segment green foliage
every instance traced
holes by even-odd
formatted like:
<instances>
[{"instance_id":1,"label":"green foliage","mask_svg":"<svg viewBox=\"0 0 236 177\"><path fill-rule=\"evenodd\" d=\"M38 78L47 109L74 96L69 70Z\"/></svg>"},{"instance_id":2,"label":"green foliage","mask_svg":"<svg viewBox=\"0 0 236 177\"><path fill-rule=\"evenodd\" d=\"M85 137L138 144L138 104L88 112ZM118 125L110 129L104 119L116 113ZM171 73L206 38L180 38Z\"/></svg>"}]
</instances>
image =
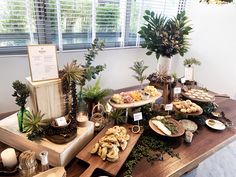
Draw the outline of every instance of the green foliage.
<instances>
[{"instance_id":1,"label":"green foliage","mask_svg":"<svg viewBox=\"0 0 236 177\"><path fill-rule=\"evenodd\" d=\"M161 14L157 15L153 12L146 10L145 13L144 17L143 17L147 23L143 26L142 26L140 31L137 33L139 33L141 38L144 38L145 42L142 46L143 48L147 48L148 50L147 55L151 55L153 52L156 54L156 58L159 59L160 55L168 57L170 57L174 55L179 53L182 57L188 50L189 44L189 40L187 37L193 28L189 25L189 21L187 15L186 17L185 12L178 13L177 17L176 17L169 19L165 16Z\"/></svg>"},{"instance_id":2,"label":"green foliage","mask_svg":"<svg viewBox=\"0 0 236 177\"><path fill-rule=\"evenodd\" d=\"M141 61L137 61L133 63L135 64L131 67L129 68L132 70L137 74L132 76L134 77L134 78L142 84L143 82L147 77L146 75L143 75L144 71L149 67L144 65L144 61L142 59Z\"/></svg>"},{"instance_id":3,"label":"green foliage","mask_svg":"<svg viewBox=\"0 0 236 177\"><path fill-rule=\"evenodd\" d=\"M187 58L189 59L185 59L183 63L185 67L186 66L199 65L201 65L201 62L198 60L194 58Z\"/></svg>"},{"instance_id":4,"label":"green foliage","mask_svg":"<svg viewBox=\"0 0 236 177\"><path fill-rule=\"evenodd\" d=\"M14 92L12 95L13 97L17 97L16 98L15 100L17 105L21 107L21 109L24 109L25 107L25 105L27 101L26 101L30 93L30 91L28 87L26 86L27 85L22 83L18 80L17 80L13 82L12 86L15 91Z\"/></svg>"},{"instance_id":5,"label":"green foliage","mask_svg":"<svg viewBox=\"0 0 236 177\"><path fill-rule=\"evenodd\" d=\"M69 64L65 65L63 71L64 71L62 76L62 80L66 79L67 83L70 84L73 80L76 83L80 83L83 78L84 70L79 64L78 66L76 60L74 60Z\"/></svg>"},{"instance_id":6,"label":"green foliage","mask_svg":"<svg viewBox=\"0 0 236 177\"><path fill-rule=\"evenodd\" d=\"M92 66L92 62L94 61L96 56L98 55L98 51L102 51L104 47L104 43L102 42L98 42L100 41L96 38L91 45L91 48L88 49L88 53L86 54L85 55L85 61L86 61L84 65L81 66L85 69L84 73L83 78L80 84L82 86L84 86L86 82L86 81L90 81L92 79L96 79L96 75L97 75L106 68L106 65L102 65Z\"/></svg>"},{"instance_id":7,"label":"green foliage","mask_svg":"<svg viewBox=\"0 0 236 177\"><path fill-rule=\"evenodd\" d=\"M124 109L113 109L110 113L108 117L110 120L114 120L116 122L114 123L118 125L122 123L123 123L126 118Z\"/></svg>"},{"instance_id":8,"label":"green foliage","mask_svg":"<svg viewBox=\"0 0 236 177\"><path fill-rule=\"evenodd\" d=\"M32 113L29 112L27 115L27 117L24 121L24 130L25 128L26 132L30 132L27 135L28 139L33 140L40 138L43 136L44 136L44 131L49 124L50 122L50 120L46 119L42 119L44 115L45 114L41 114L41 111L35 112L32 111Z\"/></svg>"},{"instance_id":9,"label":"green foliage","mask_svg":"<svg viewBox=\"0 0 236 177\"><path fill-rule=\"evenodd\" d=\"M109 89L101 89L100 84L100 79L98 79L95 84L94 86L90 86L84 89L83 88L82 95L83 99L87 102L93 103L102 102L104 98L105 97L111 94L111 90Z\"/></svg>"},{"instance_id":10,"label":"green foliage","mask_svg":"<svg viewBox=\"0 0 236 177\"><path fill-rule=\"evenodd\" d=\"M175 82L176 81L178 80L177 73L175 72L171 74L171 76Z\"/></svg>"},{"instance_id":11,"label":"green foliage","mask_svg":"<svg viewBox=\"0 0 236 177\"><path fill-rule=\"evenodd\" d=\"M154 136L142 135L138 141L138 142L134 148L131 152L123 167L125 171L124 176L133 174L132 173L132 171L137 163L144 157L145 157L148 162L152 162L156 160L160 160L160 161L164 160L164 159L163 155L166 153L170 155L171 157L175 157L179 158L179 154L174 152L172 148L166 142L159 140L157 136Z\"/></svg>"}]
</instances>

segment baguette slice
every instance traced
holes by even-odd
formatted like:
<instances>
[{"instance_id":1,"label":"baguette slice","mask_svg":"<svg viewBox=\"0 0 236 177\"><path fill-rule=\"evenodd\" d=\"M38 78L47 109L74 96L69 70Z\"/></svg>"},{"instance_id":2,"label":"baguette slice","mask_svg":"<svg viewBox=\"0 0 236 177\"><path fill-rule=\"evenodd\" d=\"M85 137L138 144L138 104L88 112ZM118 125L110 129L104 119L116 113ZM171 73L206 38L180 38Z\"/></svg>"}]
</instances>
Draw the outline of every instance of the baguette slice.
<instances>
[{"instance_id":1,"label":"baguette slice","mask_svg":"<svg viewBox=\"0 0 236 177\"><path fill-rule=\"evenodd\" d=\"M165 134L170 136L171 135L171 131L161 122L157 120L152 120L152 123L156 126Z\"/></svg>"}]
</instances>

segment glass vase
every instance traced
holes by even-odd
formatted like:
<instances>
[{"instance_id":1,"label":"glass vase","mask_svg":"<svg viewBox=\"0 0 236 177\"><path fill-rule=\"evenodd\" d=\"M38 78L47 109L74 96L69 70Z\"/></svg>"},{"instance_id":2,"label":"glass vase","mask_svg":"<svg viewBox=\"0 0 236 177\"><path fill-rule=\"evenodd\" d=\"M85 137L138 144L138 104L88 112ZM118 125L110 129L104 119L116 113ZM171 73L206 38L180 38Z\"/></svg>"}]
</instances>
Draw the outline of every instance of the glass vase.
<instances>
[{"instance_id":1,"label":"glass vase","mask_svg":"<svg viewBox=\"0 0 236 177\"><path fill-rule=\"evenodd\" d=\"M22 109L20 109L17 114L18 119L18 123L19 131L21 132L25 132L24 127L24 120L26 119L27 115L29 112L29 111L24 108Z\"/></svg>"}]
</instances>

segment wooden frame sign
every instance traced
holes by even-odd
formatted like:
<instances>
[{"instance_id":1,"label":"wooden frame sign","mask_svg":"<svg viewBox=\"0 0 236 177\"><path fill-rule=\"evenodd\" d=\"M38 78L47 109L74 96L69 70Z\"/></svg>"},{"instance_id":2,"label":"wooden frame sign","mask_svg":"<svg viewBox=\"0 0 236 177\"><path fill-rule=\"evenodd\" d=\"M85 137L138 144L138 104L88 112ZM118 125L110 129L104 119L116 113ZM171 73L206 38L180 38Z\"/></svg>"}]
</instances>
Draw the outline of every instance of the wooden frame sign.
<instances>
[{"instance_id":1,"label":"wooden frame sign","mask_svg":"<svg viewBox=\"0 0 236 177\"><path fill-rule=\"evenodd\" d=\"M47 80L56 79L59 77L58 74L58 67L56 53L56 47L55 45L47 44L43 45L28 45L28 55L30 68L31 80L34 81L40 81Z\"/></svg>"}]
</instances>

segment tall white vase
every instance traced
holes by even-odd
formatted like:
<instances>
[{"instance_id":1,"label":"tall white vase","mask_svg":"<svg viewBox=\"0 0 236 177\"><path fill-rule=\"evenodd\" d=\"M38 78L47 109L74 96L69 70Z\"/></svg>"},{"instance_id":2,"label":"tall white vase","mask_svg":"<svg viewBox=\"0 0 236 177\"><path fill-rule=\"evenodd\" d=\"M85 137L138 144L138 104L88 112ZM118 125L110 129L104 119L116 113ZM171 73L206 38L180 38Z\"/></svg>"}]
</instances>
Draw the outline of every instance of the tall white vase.
<instances>
[{"instance_id":1,"label":"tall white vase","mask_svg":"<svg viewBox=\"0 0 236 177\"><path fill-rule=\"evenodd\" d=\"M169 76L171 73L171 68L172 58L163 56L160 56L159 60L158 61L157 70L160 72L166 72Z\"/></svg>"}]
</instances>

